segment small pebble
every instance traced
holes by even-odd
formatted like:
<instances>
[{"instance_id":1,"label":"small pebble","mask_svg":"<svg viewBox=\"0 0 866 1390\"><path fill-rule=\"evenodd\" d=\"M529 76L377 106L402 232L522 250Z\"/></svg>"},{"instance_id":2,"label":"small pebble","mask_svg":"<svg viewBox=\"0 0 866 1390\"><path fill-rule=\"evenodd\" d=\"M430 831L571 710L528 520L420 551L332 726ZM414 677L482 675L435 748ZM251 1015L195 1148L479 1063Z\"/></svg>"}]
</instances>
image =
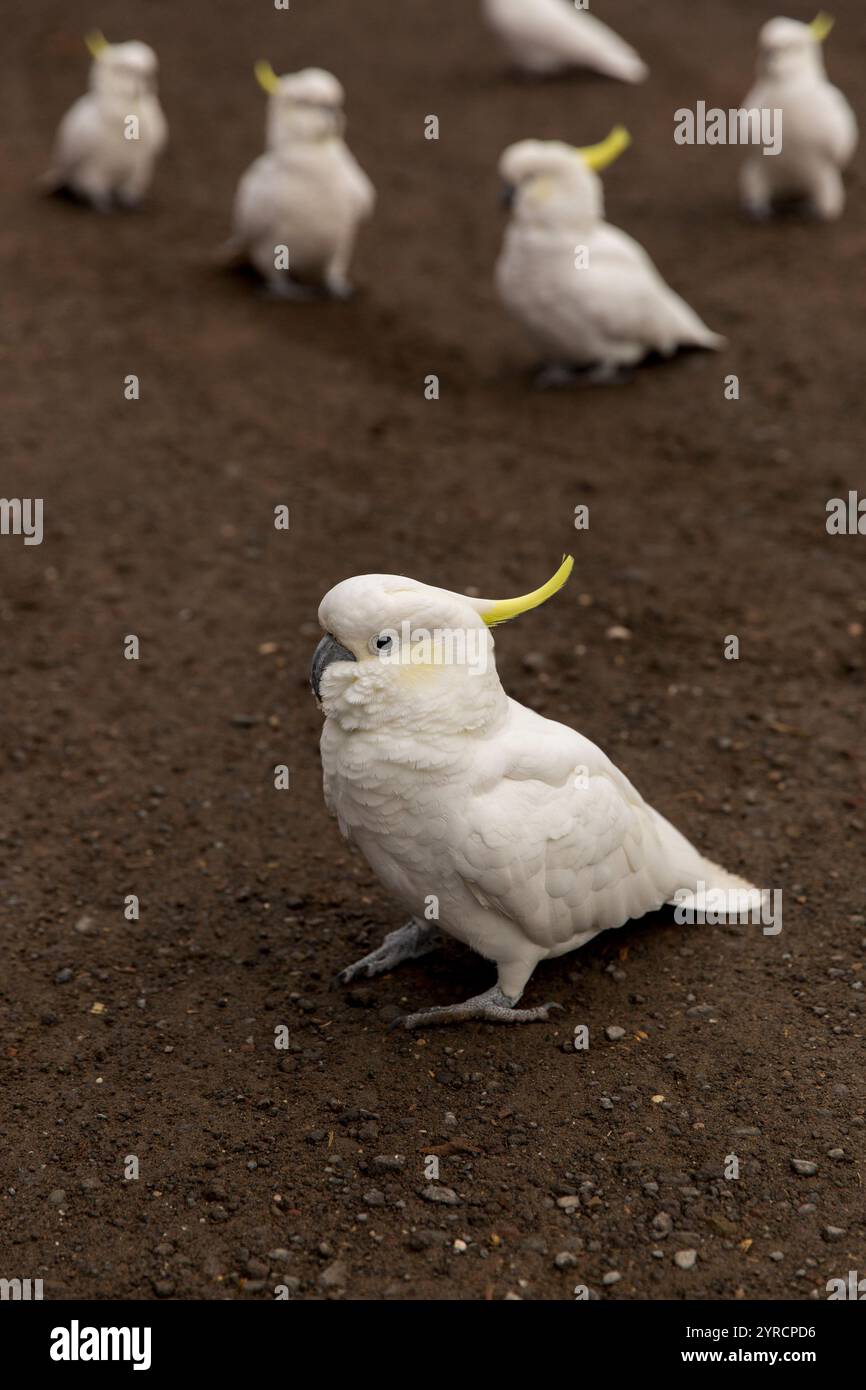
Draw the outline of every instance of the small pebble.
<instances>
[{"instance_id":1,"label":"small pebble","mask_svg":"<svg viewBox=\"0 0 866 1390\"><path fill-rule=\"evenodd\" d=\"M666 1212L660 1212L653 1218L652 1225L653 1231L657 1238L663 1238L669 1235L673 1228L673 1221L671 1216Z\"/></svg>"},{"instance_id":2,"label":"small pebble","mask_svg":"<svg viewBox=\"0 0 866 1390\"><path fill-rule=\"evenodd\" d=\"M398 1171L405 1167L406 1160L404 1156L397 1154L393 1155L378 1155L373 1157L372 1162L372 1166L379 1171Z\"/></svg>"},{"instance_id":3,"label":"small pebble","mask_svg":"<svg viewBox=\"0 0 866 1390\"><path fill-rule=\"evenodd\" d=\"M347 1280L347 1268L344 1262L338 1260L327 1267L319 1276L319 1283L321 1287L326 1289L343 1287Z\"/></svg>"},{"instance_id":4,"label":"small pebble","mask_svg":"<svg viewBox=\"0 0 866 1390\"><path fill-rule=\"evenodd\" d=\"M421 1197L430 1202L448 1205L458 1205L459 1199L455 1191L448 1187L435 1184L431 1184L422 1190Z\"/></svg>"}]
</instances>

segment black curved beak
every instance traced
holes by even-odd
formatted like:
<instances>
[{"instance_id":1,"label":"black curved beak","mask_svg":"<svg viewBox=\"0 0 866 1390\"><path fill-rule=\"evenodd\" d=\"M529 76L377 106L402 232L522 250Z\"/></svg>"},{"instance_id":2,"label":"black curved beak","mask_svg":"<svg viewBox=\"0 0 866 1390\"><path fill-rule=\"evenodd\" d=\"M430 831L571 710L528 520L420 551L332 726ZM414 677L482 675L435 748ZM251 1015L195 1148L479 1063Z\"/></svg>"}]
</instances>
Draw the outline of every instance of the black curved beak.
<instances>
[{"instance_id":1,"label":"black curved beak","mask_svg":"<svg viewBox=\"0 0 866 1390\"><path fill-rule=\"evenodd\" d=\"M316 699L320 700L320 682L325 670L330 663L337 661L356 661L355 656L328 634L321 639L315 650L312 661L310 675L310 683Z\"/></svg>"},{"instance_id":2,"label":"black curved beak","mask_svg":"<svg viewBox=\"0 0 866 1390\"><path fill-rule=\"evenodd\" d=\"M500 196L501 203L506 209L510 210L514 202L516 191L513 185L503 184L501 189Z\"/></svg>"}]
</instances>

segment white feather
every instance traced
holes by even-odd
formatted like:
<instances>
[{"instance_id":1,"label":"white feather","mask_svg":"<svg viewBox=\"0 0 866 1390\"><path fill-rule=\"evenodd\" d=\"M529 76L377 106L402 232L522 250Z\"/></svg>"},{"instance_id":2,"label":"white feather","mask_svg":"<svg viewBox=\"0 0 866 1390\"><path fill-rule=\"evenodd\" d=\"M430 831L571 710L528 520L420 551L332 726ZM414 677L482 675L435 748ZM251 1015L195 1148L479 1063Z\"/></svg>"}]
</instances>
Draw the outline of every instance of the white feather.
<instances>
[{"instance_id":1,"label":"white feather","mask_svg":"<svg viewBox=\"0 0 866 1390\"><path fill-rule=\"evenodd\" d=\"M635 50L599 19L585 10L577 9L565 0L483 0L483 10L487 21L517 66L528 73L542 75L576 67L585 67L626 82L637 83L647 78L648 69Z\"/></svg>"}]
</instances>

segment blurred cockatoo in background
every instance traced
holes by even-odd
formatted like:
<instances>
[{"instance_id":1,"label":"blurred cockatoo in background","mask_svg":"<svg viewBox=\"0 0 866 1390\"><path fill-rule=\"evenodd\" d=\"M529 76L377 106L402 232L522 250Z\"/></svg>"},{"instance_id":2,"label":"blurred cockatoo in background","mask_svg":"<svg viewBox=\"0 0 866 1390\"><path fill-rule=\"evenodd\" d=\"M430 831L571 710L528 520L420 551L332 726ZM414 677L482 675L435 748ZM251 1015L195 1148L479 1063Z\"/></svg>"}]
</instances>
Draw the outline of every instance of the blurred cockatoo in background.
<instances>
[{"instance_id":1,"label":"blurred cockatoo in background","mask_svg":"<svg viewBox=\"0 0 866 1390\"><path fill-rule=\"evenodd\" d=\"M247 258L280 298L305 298L322 291L336 298L348 298L353 290L347 276L360 223L373 212L375 189L344 142L344 90L335 76L317 67L278 77L268 62L256 64L256 78L268 94L266 150L241 177L235 199L232 237L226 249L226 259Z\"/></svg>"},{"instance_id":2,"label":"blurred cockatoo in background","mask_svg":"<svg viewBox=\"0 0 866 1390\"><path fill-rule=\"evenodd\" d=\"M766 155L760 148L751 153L742 170L740 186L743 205L753 217L763 220L770 216L774 198L807 198L815 214L828 221L839 217L845 206L845 192L841 172L852 158L858 142L858 129L855 115L844 95L826 79L822 45L834 23L828 15L820 14L809 25L785 18L772 19L761 28L758 44L757 81L742 105L746 109L781 110L781 151L775 155Z\"/></svg>"},{"instance_id":3,"label":"blurred cockatoo in background","mask_svg":"<svg viewBox=\"0 0 866 1390\"><path fill-rule=\"evenodd\" d=\"M728 894L739 912L755 910L758 890L708 860L647 803L601 750L576 731L527 709L505 695L497 674L490 628L542 603L563 585L573 565L569 556L547 585L518 599L500 601L472 598L392 574L366 574L340 582L323 598L318 617L325 634L312 659L311 684L325 716L321 745L326 803L380 879L411 916L409 923L340 976L375 975L434 948L439 927L497 964L497 986L463 1004L409 1015L405 1026L474 1018L521 1022L546 1018L551 1004L522 1010L515 1008L538 961L573 951L604 930L622 925L675 899L699 905L709 891Z\"/></svg>"},{"instance_id":4,"label":"blurred cockatoo in background","mask_svg":"<svg viewBox=\"0 0 866 1390\"><path fill-rule=\"evenodd\" d=\"M568 0L483 0L483 10L487 23L496 34L518 68L525 73L541 76L583 67L626 82L637 83L646 79L649 70L634 49L584 7L577 7Z\"/></svg>"},{"instance_id":5,"label":"blurred cockatoo in background","mask_svg":"<svg viewBox=\"0 0 866 1390\"><path fill-rule=\"evenodd\" d=\"M669 288L642 247L633 238L604 220L602 183L597 175L627 147L631 139L622 127L616 127L600 145L579 149L558 141L524 140L504 150L499 167L513 208L496 269L496 284L504 306L525 327L547 363L539 378L540 384L557 384L573 379L576 369L591 368L590 381L610 381L653 351L667 357L682 347L722 348L726 341L708 328L682 298Z\"/></svg>"},{"instance_id":6,"label":"blurred cockatoo in background","mask_svg":"<svg viewBox=\"0 0 866 1390\"><path fill-rule=\"evenodd\" d=\"M157 158L166 144L169 129L157 95L158 59L152 48L138 41L111 44L97 31L85 39L92 58L88 93L76 101L63 118L58 129L52 166L41 182L46 192L65 188L101 211L108 211L115 202L131 208L138 205L150 187Z\"/></svg>"}]
</instances>

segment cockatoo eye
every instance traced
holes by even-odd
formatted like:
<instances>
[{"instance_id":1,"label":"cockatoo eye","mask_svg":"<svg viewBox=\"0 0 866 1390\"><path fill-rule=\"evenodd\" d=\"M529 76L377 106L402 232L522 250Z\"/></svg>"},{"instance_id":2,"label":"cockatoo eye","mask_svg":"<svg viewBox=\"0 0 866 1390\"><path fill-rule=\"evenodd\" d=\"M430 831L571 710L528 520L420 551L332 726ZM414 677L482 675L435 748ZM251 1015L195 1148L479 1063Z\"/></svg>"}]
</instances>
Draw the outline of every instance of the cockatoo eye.
<instances>
[{"instance_id":1,"label":"cockatoo eye","mask_svg":"<svg viewBox=\"0 0 866 1390\"><path fill-rule=\"evenodd\" d=\"M370 641L370 649L375 654L383 654L391 651L393 647L393 637L386 633L382 633L373 637Z\"/></svg>"}]
</instances>

